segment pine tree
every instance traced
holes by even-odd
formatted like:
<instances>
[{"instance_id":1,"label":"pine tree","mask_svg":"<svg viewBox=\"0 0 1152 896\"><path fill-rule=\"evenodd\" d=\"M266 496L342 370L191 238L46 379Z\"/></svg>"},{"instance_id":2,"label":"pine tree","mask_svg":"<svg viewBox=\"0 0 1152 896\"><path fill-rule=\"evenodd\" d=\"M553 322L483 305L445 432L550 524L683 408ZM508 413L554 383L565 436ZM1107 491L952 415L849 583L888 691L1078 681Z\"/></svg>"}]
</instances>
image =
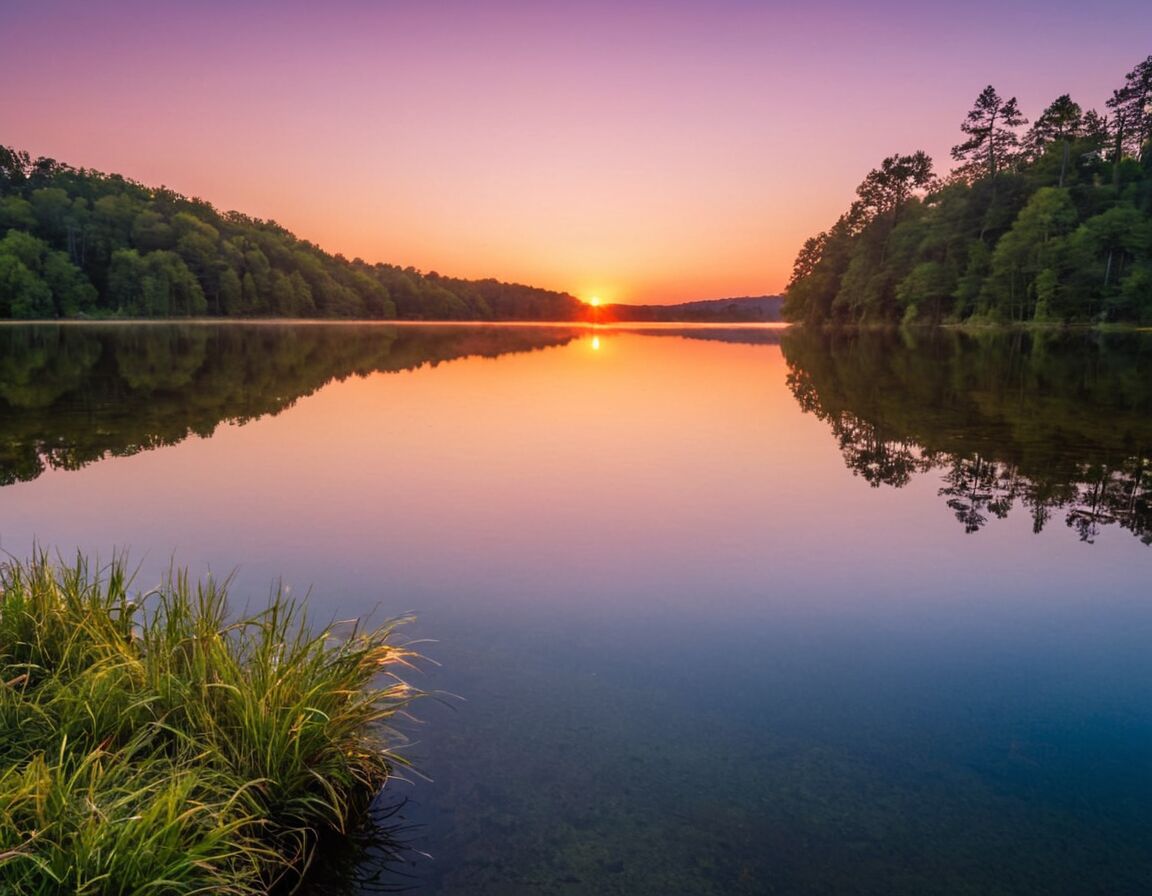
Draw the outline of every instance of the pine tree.
<instances>
[{"instance_id":1,"label":"pine tree","mask_svg":"<svg viewBox=\"0 0 1152 896\"><path fill-rule=\"evenodd\" d=\"M1080 105L1072 101L1068 93L1059 97L1043 111L1026 134L1024 143L1028 155L1033 159L1039 158L1049 144L1058 142L1062 144L1061 166L1058 185L1063 187L1069 159L1071 140L1081 135L1084 117Z\"/></svg>"},{"instance_id":2,"label":"pine tree","mask_svg":"<svg viewBox=\"0 0 1152 896\"><path fill-rule=\"evenodd\" d=\"M954 159L965 163L962 171L973 180L995 178L998 172L1012 162L1019 145L1019 139L1014 129L1028 122L1019 111L1015 96L1004 102L995 90L990 84L979 95L974 106L960 127L969 139L951 149L951 154Z\"/></svg>"},{"instance_id":3,"label":"pine tree","mask_svg":"<svg viewBox=\"0 0 1152 896\"><path fill-rule=\"evenodd\" d=\"M1119 162L1124 154L1139 158L1152 137L1152 56L1149 56L1126 75L1125 85L1115 92L1106 104L1112 112L1115 141L1115 162Z\"/></svg>"}]
</instances>

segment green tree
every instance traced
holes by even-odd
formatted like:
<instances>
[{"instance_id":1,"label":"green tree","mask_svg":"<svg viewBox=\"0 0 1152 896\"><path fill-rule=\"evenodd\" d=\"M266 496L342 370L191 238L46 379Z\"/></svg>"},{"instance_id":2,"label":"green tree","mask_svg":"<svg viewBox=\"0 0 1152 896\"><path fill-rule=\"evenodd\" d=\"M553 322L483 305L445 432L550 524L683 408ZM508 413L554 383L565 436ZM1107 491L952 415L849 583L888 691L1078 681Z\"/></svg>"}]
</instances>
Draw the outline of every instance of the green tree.
<instances>
[{"instance_id":1,"label":"green tree","mask_svg":"<svg viewBox=\"0 0 1152 896\"><path fill-rule=\"evenodd\" d=\"M30 202L17 195L11 195L0 199L0 233L10 229L16 229L30 231L34 229L37 222Z\"/></svg>"},{"instance_id":2,"label":"green tree","mask_svg":"<svg viewBox=\"0 0 1152 896\"><path fill-rule=\"evenodd\" d=\"M1038 299L1036 281L1041 272L1049 271L1044 280L1046 304L1041 308L1041 317L1052 313L1053 283L1062 237L1072 231L1077 221L1076 209L1066 189L1046 186L1036 192L1017 218L1013 226L999 241L993 253L991 269L985 289L992 307L1005 310L1010 318L1025 320L1035 316Z\"/></svg>"},{"instance_id":3,"label":"green tree","mask_svg":"<svg viewBox=\"0 0 1152 896\"><path fill-rule=\"evenodd\" d=\"M955 294L957 316L962 319L974 313L988 313L990 309L980 304L979 299L982 293L984 280L990 270L992 253L985 242L979 239L973 239L967 244L966 261L962 274L958 279Z\"/></svg>"},{"instance_id":4,"label":"green tree","mask_svg":"<svg viewBox=\"0 0 1152 896\"><path fill-rule=\"evenodd\" d=\"M9 316L21 318L48 318L74 315L90 309L96 300L95 290L77 267L71 263L65 253L51 249L46 242L22 231L10 230L0 243L0 256L10 259L5 265L5 281L8 285L2 288L6 298L0 298L0 306L7 305Z\"/></svg>"},{"instance_id":5,"label":"green tree","mask_svg":"<svg viewBox=\"0 0 1152 896\"><path fill-rule=\"evenodd\" d=\"M1101 151L1107 146L1110 138L1110 130L1107 116L1102 115L1093 109L1084 114L1081 127L1084 139L1092 150Z\"/></svg>"},{"instance_id":6,"label":"green tree","mask_svg":"<svg viewBox=\"0 0 1152 896\"><path fill-rule=\"evenodd\" d=\"M1120 293L1115 305L1117 312L1121 314L1127 313L1136 320L1145 325L1152 324L1152 262L1145 261L1134 265L1129 273L1121 282Z\"/></svg>"},{"instance_id":7,"label":"green tree","mask_svg":"<svg viewBox=\"0 0 1152 896\"><path fill-rule=\"evenodd\" d=\"M803 245L794 262L792 274L788 284L789 289L813 274L822 258L829 239L829 234L825 231L815 236L808 238Z\"/></svg>"},{"instance_id":8,"label":"green tree","mask_svg":"<svg viewBox=\"0 0 1152 896\"><path fill-rule=\"evenodd\" d=\"M1138 159L1152 137L1152 56L1149 56L1126 75L1124 85L1113 93L1106 105L1112 110L1115 142L1114 161L1118 164L1124 153Z\"/></svg>"},{"instance_id":9,"label":"green tree","mask_svg":"<svg viewBox=\"0 0 1152 896\"><path fill-rule=\"evenodd\" d=\"M942 320L957 284L955 273L946 265L938 261L924 261L915 266L910 272L896 287L896 297L903 310L903 323L912 323L923 320L935 324Z\"/></svg>"},{"instance_id":10,"label":"green tree","mask_svg":"<svg viewBox=\"0 0 1152 896\"><path fill-rule=\"evenodd\" d=\"M980 94L960 128L969 138L951 149L951 153L954 160L964 163L961 170L973 179L995 178L1000 170L1013 162L1019 143L1015 129L1028 122L1019 111L1015 96L1006 101L1002 99L990 84Z\"/></svg>"},{"instance_id":11,"label":"green tree","mask_svg":"<svg viewBox=\"0 0 1152 896\"><path fill-rule=\"evenodd\" d=\"M196 316L206 313L207 304L201 287L189 268L176 253L164 250L155 251L143 256L131 248L114 252L110 270L108 291L114 302L114 308L122 314L146 317Z\"/></svg>"},{"instance_id":12,"label":"green tree","mask_svg":"<svg viewBox=\"0 0 1152 896\"><path fill-rule=\"evenodd\" d=\"M66 219L71 210L72 202L65 190L55 187L46 187L32 191L30 195L32 211L37 223L38 233L48 241L63 245L67 238L68 227Z\"/></svg>"},{"instance_id":13,"label":"green tree","mask_svg":"<svg viewBox=\"0 0 1152 896\"><path fill-rule=\"evenodd\" d=\"M52 312L55 317L72 317L92 310L97 300L97 292L82 272L64 253L57 251L50 251L45 254L42 264L41 275L51 291L53 304Z\"/></svg>"},{"instance_id":14,"label":"green tree","mask_svg":"<svg viewBox=\"0 0 1152 896\"><path fill-rule=\"evenodd\" d=\"M112 310L125 316L139 313L143 305L141 285L146 269L144 262L138 251L134 249L117 249L112 254L108 273L107 298Z\"/></svg>"},{"instance_id":15,"label":"green tree","mask_svg":"<svg viewBox=\"0 0 1152 896\"><path fill-rule=\"evenodd\" d=\"M1072 283L1077 291L1088 298L1085 311L1093 315L1099 306L1103 314L1112 318L1123 313L1125 302L1117 300L1121 284L1133 263L1148 260L1152 254L1152 221L1131 205L1119 205L1084 221L1069 238L1069 248L1074 260ZM1131 286L1138 295L1139 279Z\"/></svg>"},{"instance_id":16,"label":"green tree","mask_svg":"<svg viewBox=\"0 0 1152 896\"><path fill-rule=\"evenodd\" d=\"M227 316L240 314L242 300L242 282L234 269L225 265L219 276L219 289L216 312Z\"/></svg>"},{"instance_id":17,"label":"green tree","mask_svg":"<svg viewBox=\"0 0 1152 896\"><path fill-rule=\"evenodd\" d=\"M29 155L26 151L19 151L12 148L0 145L0 195L4 195L10 191L20 188L26 181L32 165Z\"/></svg>"},{"instance_id":18,"label":"green tree","mask_svg":"<svg viewBox=\"0 0 1152 896\"><path fill-rule=\"evenodd\" d=\"M859 229L856 216L844 215L826 232L821 234L808 244L803 259L798 258L793 277L786 291L782 312L787 320L817 323L830 320L833 316L833 303L841 288L841 283L852 258L852 248Z\"/></svg>"},{"instance_id":19,"label":"green tree","mask_svg":"<svg viewBox=\"0 0 1152 896\"><path fill-rule=\"evenodd\" d=\"M52 302L51 291L41 278L27 267L17 256L0 252L0 316L27 319L44 318L51 316Z\"/></svg>"},{"instance_id":20,"label":"green tree","mask_svg":"<svg viewBox=\"0 0 1152 896\"><path fill-rule=\"evenodd\" d=\"M932 159L924 152L918 151L910 155L895 155L885 158L878 169L873 169L857 189L857 195L864 207L874 216L889 214L895 219L914 192L929 187L934 180Z\"/></svg>"},{"instance_id":21,"label":"green tree","mask_svg":"<svg viewBox=\"0 0 1152 896\"><path fill-rule=\"evenodd\" d=\"M133 221L132 240L134 247L142 253L147 253L152 251L172 248L174 244L174 234L171 226L162 214L151 209L145 209L138 213Z\"/></svg>"},{"instance_id":22,"label":"green tree","mask_svg":"<svg viewBox=\"0 0 1152 896\"><path fill-rule=\"evenodd\" d=\"M1059 97L1042 112L1025 136L1024 143L1025 149L1033 159L1040 158L1048 146L1054 143L1059 144L1061 161L1058 185L1063 188L1069 161L1072 140L1080 136L1083 125L1083 114L1080 106L1072 100L1068 93Z\"/></svg>"},{"instance_id":23,"label":"green tree","mask_svg":"<svg viewBox=\"0 0 1152 896\"><path fill-rule=\"evenodd\" d=\"M298 271L293 271L289 278L293 292L292 316L305 318L315 315L316 309L312 295L311 288Z\"/></svg>"}]
</instances>

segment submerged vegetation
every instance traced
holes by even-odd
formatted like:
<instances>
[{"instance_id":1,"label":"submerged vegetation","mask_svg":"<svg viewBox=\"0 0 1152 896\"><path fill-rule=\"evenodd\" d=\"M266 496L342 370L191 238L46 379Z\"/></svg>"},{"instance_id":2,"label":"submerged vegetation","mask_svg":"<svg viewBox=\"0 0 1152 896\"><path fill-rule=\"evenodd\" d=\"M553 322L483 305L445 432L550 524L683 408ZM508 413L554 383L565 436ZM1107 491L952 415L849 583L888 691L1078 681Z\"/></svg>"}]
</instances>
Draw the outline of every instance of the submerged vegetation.
<instances>
[{"instance_id":1,"label":"submerged vegetation","mask_svg":"<svg viewBox=\"0 0 1152 896\"><path fill-rule=\"evenodd\" d=\"M1014 97L1004 100L991 85L981 92L960 127L965 138L951 152L959 166L943 179L935 178L931 159L924 152L889 157L858 186L856 200L830 229L806 241L796 260L783 311L788 320L813 323L1066 322L1152 322L1152 55L1130 71L1101 112L1085 110L1066 93L1053 101L1028 127Z\"/></svg>"},{"instance_id":2,"label":"submerged vegetation","mask_svg":"<svg viewBox=\"0 0 1152 896\"><path fill-rule=\"evenodd\" d=\"M28 563L8 562L0 573L0 892L28 894L262 893L297 881L321 836L343 830L357 818L400 761L392 750L399 738L386 723L413 698L413 690L394 674L412 655L393 641L394 624L338 638L332 628L314 632L299 606L277 594L263 612L236 619L227 611L225 587L211 581L194 585L178 573L147 596L133 598L122 562L94 574L81 559L71 568L54 565L41 556Z\"/></svg>"},{"instance_id":3,"label":"submerged vegetation","mask_svg":"<svg viewBox=\"0 0 1152 896\"><path fill-rule=\"evenodd\" d=\"M154 317L158 318L195 316L384 319L566 320L580 318L584 304L569 294L488 279L474 281L328 253L277 224L232 211L221 212L204 200L187 197L165 187L151 188L118 175L73 167L50 158L32 159L27 152L0 145L0 318L37 319L84 316Z\"/></svg>"}]
</instances>

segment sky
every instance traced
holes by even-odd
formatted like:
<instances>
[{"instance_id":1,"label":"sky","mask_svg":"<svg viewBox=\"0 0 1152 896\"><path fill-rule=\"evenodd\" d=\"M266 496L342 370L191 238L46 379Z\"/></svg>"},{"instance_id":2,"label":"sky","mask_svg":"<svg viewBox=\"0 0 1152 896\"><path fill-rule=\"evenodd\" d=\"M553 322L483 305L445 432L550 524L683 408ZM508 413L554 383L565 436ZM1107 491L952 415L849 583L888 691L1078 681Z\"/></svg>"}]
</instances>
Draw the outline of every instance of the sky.
<instances>
[{"instance_id":1,"label":"sky","mask_svg":"<svg viewBox=\"0 0 1152 896\"><path fill-rule=\"evenodd\" d=\"M803 240L833 224L868 171L888 155L925 149L945 173L965 115L985 84L1017 99L1029 119L1061 93L1098 110L1132 67L1152 53L1152 18L1143 2L974 2L963 4L809 2L492 2L331 0L327 2L0 0L0 144L172 189L279 224L334 253L469 278L494 277L611 301L657 303L781 292Z\"/></svg>"}]
</instances>

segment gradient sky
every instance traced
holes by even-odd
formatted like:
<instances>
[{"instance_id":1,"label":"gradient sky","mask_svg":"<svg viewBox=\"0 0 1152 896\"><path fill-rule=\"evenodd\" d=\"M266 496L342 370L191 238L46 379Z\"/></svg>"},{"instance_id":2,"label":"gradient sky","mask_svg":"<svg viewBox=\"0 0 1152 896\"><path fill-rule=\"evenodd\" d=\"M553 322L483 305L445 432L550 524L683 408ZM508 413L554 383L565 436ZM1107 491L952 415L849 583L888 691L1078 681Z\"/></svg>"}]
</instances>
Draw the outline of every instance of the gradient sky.
<instances>
[{"instance_id":1,"label":"gradient sky","mask_svg":"<svg viewBox=\"0 0 1152 896\"><path fill-rule=\"evenodd\" d=\"M781 291L802 240L833 223L868 170L892 153L926 149L946 171L960 121L986 83L1017 98L1030 119L1061 92L1098 109L1132 67L1152 52L1152 20L1145 2L974 2L969 4L710 2L353 2L72 2L0 0L0 142L81 166L116 172L277 222L330 251L465 277L493 276L616 301L661 302Z\"/></svg>"}]
</instances>

